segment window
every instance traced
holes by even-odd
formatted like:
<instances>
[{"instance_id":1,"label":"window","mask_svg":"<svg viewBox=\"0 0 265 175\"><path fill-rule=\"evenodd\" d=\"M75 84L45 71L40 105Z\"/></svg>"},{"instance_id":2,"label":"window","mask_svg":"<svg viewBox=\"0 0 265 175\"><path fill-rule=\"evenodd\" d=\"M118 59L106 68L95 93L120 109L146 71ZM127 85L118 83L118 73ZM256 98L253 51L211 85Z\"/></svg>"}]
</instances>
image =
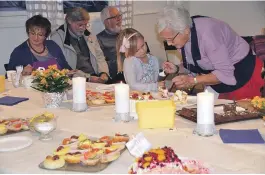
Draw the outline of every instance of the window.
<instances>
[{"instance_id":1,"label":"window","mask_svg":"<svg viewBox=\"0 0 265 175\"><path fill-rule=\"evenodd\" d=\"M64 9L64 13L66 13L68 9L75 7L81 7L85 8L88 12L100 12L104 7L108 5L108 1L72 1L64 0L63 3ZM0 1L0 11L17 11L26 10L26 2L24 1Z\"/></svg>"},{"instance_id":2,"label":"window","mask_svg":"<svg viewBox=\"0 0 265 175\"><path fill-rule=\"evenodd\" d=\"M85 8L88 12L101 12L105 6L108 6L108 1L64 1L63 3L64 9L64 13L66 13L68 9L75 7L81 7Z\"/></svg>"},{"instance_id":3,"label":"window","mask_svg":"<svg viewBox=\"0 0 265 175\"><path fill-rule=\"evenodd\" d=\"M0 1L0 11L19 11L26 10L26 5L25 1Z\"/></svg>"}]
</instances>

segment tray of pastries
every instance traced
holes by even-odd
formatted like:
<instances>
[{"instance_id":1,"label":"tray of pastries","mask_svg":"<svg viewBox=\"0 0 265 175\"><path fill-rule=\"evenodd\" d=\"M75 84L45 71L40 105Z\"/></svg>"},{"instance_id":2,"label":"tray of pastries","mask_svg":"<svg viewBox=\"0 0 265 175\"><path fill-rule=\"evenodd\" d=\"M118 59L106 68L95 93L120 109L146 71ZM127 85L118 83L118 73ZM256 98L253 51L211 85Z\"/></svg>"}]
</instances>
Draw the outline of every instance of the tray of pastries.
<instances>
[{"instance_id":1,"label":"tray of pastries","mask_svg":"<svg viewBox=\"0 0 265 175\"><path fill-rule=\"evenodd\" d=\"M128 135L115 134L114 136L105 136L98 138L89 137L81 133L78 137L74 135L68 138L65 138L60 145L56 148L52 154L47 156L44 161L39 164L39 167L43 169L54 170L66 171L81 172L89 173L102 171L109 166L109 164L119 158L122 153L126 150L125 145L129 140Z\"/></svg>"},{"instance_id":2,"label":"tray of pastries","mask_svg":"<svg viewBox=\"0 0 265 175\"><path fill-rule=\"evenodd\" d=\"M115 103L115 95L114 91L107 91L103 93L89 90L87 90L86 93L86 97L88 106L92 107L95 106L95 107L98 106L105 106L114 105Z\"/></svg>"},{"instance_id":3,"label":"tray of pastries","mask_svg":"<svg viewBox=\"0 0 265 175\"><path fill-rule=\"evenodd\" d=\"M261 114L258 112L254 110L249 110L236 104L226 104L222 105L214 107L214 111L215 123L216 125L225 123L241 121L246 120L257 119L261 118ZM197 109L195 108L182 108L178 113L181 117L185 118L194 122L197 122Z\"/></svg>"},{"instance_id":4,"label":"tray of pastries","mask_svg":"<svg viewBox=\"0 0 265 175\"><path fill-rule=\"evenodd\" d=\"M2 136L12 134L29 130L29 121L26 119L15 118L11 118L9 119L3 119L1 120L0 118L0 136Z\"/></svg>"}]
</instances>

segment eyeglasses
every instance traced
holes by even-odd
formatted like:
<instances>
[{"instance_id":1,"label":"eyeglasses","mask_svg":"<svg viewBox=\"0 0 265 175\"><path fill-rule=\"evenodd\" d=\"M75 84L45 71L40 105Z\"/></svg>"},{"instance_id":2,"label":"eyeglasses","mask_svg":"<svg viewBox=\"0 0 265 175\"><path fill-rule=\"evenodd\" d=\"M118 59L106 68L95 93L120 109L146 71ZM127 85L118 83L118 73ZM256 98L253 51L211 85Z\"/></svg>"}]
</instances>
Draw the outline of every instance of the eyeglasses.
<instances>
[{"instance_id":1,"label":"eyeglasses","mask_svg":"<svg viewBox=\"0 0 265 175\"><path fill-rule=\"evenodd\" d=\"M84 24L75 23L77 24L75 25L79 28L90 28L91 24L90 23Z\"/></svg>"},{"instance_id":2,"label":"eyeglasses","mask_svg":"<svg viewBox=\"0 0 265 175\"><path fill-rule=\"evenodd\" d=\"M177 36L178 36L180 32L179 32L171 39L167 39L164 41L169 42L173 42Z\"/></svg>"},{"instance_id":3,"label":"eyeglasses","mask_svg":"<svg viewBox=\"0 0 265 175\"><path fill-rule=\"evenodd\" d=\"M116 19L116 20L121 18L123 14L118 14L118 15L111 17L107 18L106 20L112 19Z\"/></svg>"},{"instance_id":4,"label":"eyeglasses","mask_svg":"<svg viewBox=\"0 0 265 175\"><path fill-rule=\"evenodd\" d=\"M41 33L37 33L30 31L29 30L29 34L34 35L32 36L45 37L45 34Z\"/></svg>"}]
</instances>

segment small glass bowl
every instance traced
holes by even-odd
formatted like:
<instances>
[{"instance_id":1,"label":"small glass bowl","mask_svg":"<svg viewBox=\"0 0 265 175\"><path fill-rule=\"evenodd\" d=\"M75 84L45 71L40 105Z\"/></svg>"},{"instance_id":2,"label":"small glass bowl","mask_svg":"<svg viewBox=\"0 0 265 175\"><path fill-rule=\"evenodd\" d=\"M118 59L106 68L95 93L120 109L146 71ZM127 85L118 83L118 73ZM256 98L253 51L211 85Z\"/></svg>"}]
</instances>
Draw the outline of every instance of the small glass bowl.
<instances>
[{"instance_id":1,"label":"small glass bowl","mask_svg":"<svg viewBox=\"0 0 265 175\"><path fill-rule=\"evenodd\" d=\"M55 118L38 119L40 120L36 119L32 124L33 128L32 129L37 132L41 134L40 135L39 140L45 141L47 140L51 140L52 138L51 134L50 133L56 129L57 123L57 117L53 117Z\"/></svg>"}]
</instances>

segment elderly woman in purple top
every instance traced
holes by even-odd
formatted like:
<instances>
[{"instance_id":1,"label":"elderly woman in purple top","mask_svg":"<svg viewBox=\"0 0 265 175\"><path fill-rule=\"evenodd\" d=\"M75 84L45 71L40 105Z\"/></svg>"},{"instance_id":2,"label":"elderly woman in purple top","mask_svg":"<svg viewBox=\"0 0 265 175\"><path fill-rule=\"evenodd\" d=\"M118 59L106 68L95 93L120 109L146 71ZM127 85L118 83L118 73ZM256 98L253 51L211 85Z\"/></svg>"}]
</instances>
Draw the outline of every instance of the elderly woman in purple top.
<instances>
[{"instance_id":1,"label":"elderly woman in purple top","mask_svg":"<svg viewBox=\"0 0 265 175\"><path fill-rule=\"evenodd\" d=\"M254 56L250 50L249 44L241 37L227 24L219 20L210 17L198 16L190 17L189 12L182 7L170 6L163 9L158 18L158 30L159 34L168 44L176 47L182 53L183 62L180 66L180 70L185 70L189 74L177 76L172 80L177 88L185 88L194 86L196 84L202 84L209 86L217 92L220 93L219 98L235 99L250 98L254 96L260 95L260 89L264 83L260 75L262 64L262 62ZM174 73L177 69L175 65L169 62L164 62L163 67L166 73Z\"/></svg>"}]
</instances>

